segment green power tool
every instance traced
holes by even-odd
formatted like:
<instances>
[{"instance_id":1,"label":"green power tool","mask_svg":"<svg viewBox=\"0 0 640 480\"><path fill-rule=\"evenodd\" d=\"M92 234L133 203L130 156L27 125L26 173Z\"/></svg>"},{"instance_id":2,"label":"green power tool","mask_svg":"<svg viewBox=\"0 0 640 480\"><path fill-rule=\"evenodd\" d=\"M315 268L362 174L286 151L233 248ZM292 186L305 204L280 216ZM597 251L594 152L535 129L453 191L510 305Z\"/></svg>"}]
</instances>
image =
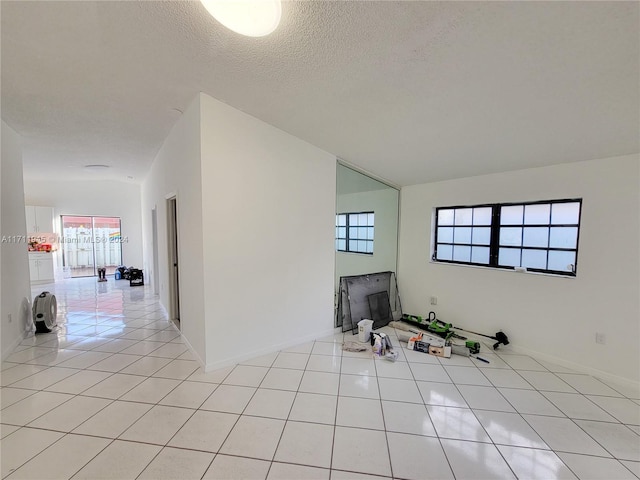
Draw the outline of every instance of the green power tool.
<instances>
[{"instance_id":1,"label":"green power tool","mask_svg":"<svg viewBox=\"0 0 640 480\"><path fill-rule=\"evenodd\" d=\"M428 317L424 318L417 315L403 314L402 319L403 321L417 326L429 332L448 340L455 334L451 329L452 325L437 320L434 312L429 312Z\"/></svg>"},{"instance_id":2,"label":"green power tool","mask_svg":"<svg viewBox=\"0 0 640 480\"><path fill-rule=\"evenodd\" d=\"M480 349L480 343L476 341L467 340L465 343L465 347L469 348L471 354L475 354L479 353Z\"/></svg>"}]
</instances>

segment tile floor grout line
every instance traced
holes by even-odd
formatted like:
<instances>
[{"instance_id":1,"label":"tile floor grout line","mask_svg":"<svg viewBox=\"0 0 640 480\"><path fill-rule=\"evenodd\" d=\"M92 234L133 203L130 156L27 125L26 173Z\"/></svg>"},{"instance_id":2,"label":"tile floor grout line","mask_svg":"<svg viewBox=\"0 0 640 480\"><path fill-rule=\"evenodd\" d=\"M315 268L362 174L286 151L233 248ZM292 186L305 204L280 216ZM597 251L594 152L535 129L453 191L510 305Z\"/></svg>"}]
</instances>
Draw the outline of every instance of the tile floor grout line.
<instances>
[{"instance_id":1,"label":"tile floor grout line","mask_svg":"<svg viewBox=\"0 0 640 480\"><path fill-rule=\"evenodd\" d=\"M24 425L20 425L20 427L25 427L32 428L34 427L29 427L29 425L44 416L48 414L54 410L66 404L75 398L81 396L78 394L69 394L61 393L61 395L70 395L70 398L55 406L51 408L43 413L32 419ZM41 390L39 390L34 393L59 393L57 392L48 392ZM17 425L9 423L3 423L9 425L17 426ZM22 400L13 404L12 406L22 401ZM29 398L28 396L24 399Z\"/></svg>"},{"instance_id":2,"label":"tile floor grout line","mask_svg":"<svg viewBox=\"0 0 640 480\"><path fill-rule=\"evenodd\" d=\"M550 450L557 459L578 478L580 477L571 469L569 465L568 466L556 452L562 452L553 448L548 442L540 433L525 417L526 414L521 413L516 408L516 412L521 419L534 431L543 442L544 444L548 446ZM565 416L566 417L552 417L555 418L569 418Z\"/></svg>"},{"instance_id":3,"label":"tile floor grout line","mask_svg":"<svg viewBox=\"0 0 640 480\"><path fill-rule=\"evenodd\" d=\"M209 462L207 466L204 470L203 474L200 476L200 480L202 480L205 478L204 477L211 468L213 464L213 463L218 456L219 455L216 451L216 453L213 453L213 456Z\"/></svg>"},{"instance_id":4,"label":"tile floor grout line","mask_svg":"<svg viewBox=\"0 0 640 480\"><path fill-rule=\"evenodd\" d=\"M505 387L495 387L496 390L505 400L513 409L520 419L534 431L543 442L544 444L548 446L550 450L561 463L573 473L573 472L565 462L559 457L554 449L549 445L535 428L524 418L524 414L517 409L513 404L503 393L499 388L507 388ZM509 467L509 468L516 477L517 479L517 475L512 466L510 462L508 462L503 453L496 445L484 426L477 417L474 411L474 415L479 423L483 426L483 428L491 440L494 445L500 456L505 462ZM512 367L505 361L515 373L523 379L527 383L532 387L533 391L537 392L538 394L542 395L534 385L529 382ZM562 417L556 417L543 415L547 417L558 418L564 418Z\"/></svg>"},{"instance_id":5,"label":"tile floor grout line","mask_svg":"<svg viewBox=\"0 0 640 480\"><path fill-rule=\"evenodd\" d=\"M423 401L424 406L431 423L439 445L442 452L453 477L455 479L456 477L451 460L448 455L446 451L442 442L442 438L437 430L434 422L429 411L423 394L419 387L418 382L415 378L414 370L410 368L411 373L419 393ZM449 378L453 381L450 376L448 371L444 367L438 357L438 362L445 372ZM459 392L466 404L467 403L463 396Z\"/></svg>"},{"instance_id":6,"label":"tile floor grout line","mask_svg":"<svg viewBox=\"0 0 640 480\"><path fill-rule=\"evenodd\" d=\"M281 432L278 441L274 450L272 458L269 466L267 470L266 476L268 477L275 459L281 442L288 423L289 423L289 418L299 392L300 387L302 383L304 377L304 373L301 377L290 407ZM269 372L273 366L282 352L283 351L279 351L271 366ZM308 363L312 353L309 353L305 366L305 370L303 372L306 372L306 366ZM264 380L268 374L268 371L261 382L261 385L264 381ZM315 344L315 340L312 346L312 351ZM258 385L258 390L260 387ZM246 405L248 406L250 402Z\"/></svg>"},{"instance_id":7,"label":"tile floor grout line","mask_svg":"<svg viewBox=\"0 0 640 480\"><path fill-rule=\"evenodd\" d=\"M77 474L94 460L103 452L117 440L113 439L105 445L105 447L98 452L82 466L74 473L68 478L73 479ZM70 433L66 435L71 435Z\"/></svg>"},{"instance_id":8,"label":"tile floor grout line","mask_svg":"<svg viewBox=\"0 0 640 480\"><path fill-rule=\"evenodd\" d=\"M39 349L53 349L54 347L42 347L40 344L23 345L26 347L25 350L30 348L39 350L32 350L32 352L42 353L43 354L20 363L17 363L8 369L7 371L20 365L28 365L33 367L42 367L42 369L30 375L21 378L1 388L12 388L31 392L25 397L9 405L6 405L5 408L13 406L40 392L46 392L46 393L63 393L50 390L44 390L52 387L55 388L55 385L68 381L72 383L69 388L73 388L73 377L76 376L82 371L92 372L93 371L106 373L109 376L79 392L70 394L64 393L65 395L71 395L71 397L61 404L46 412L46 414L72 400L75 397L82 396L86 398L99 398L107 401L106 408L117 401L119 402L140 403L149 406L149 410L143 415L134 421L125 429L125 432L141 419L152 409L162 404L160 403L183 385L190 383L215 385L205 400L193 409L191 406L184 406L184 405L161 405L173 408L193 410L189 417L178 429L171 438L173 438L198 411L209 411L202 409L202 406L217 390L224 383L235 369L239 366L234 364L233 368L225 373L223 378L217 382L203 382L204 381L190 380L190 377L197 373L201 366L199 366L191 373L183 378L180 372L182 372L182 364L178 363L173 364L181 367L176 367L178 373L175 374L167 370L167 375L174 375L173 378L160 375L156 377L157 373L177 360L188 362L187 361L193 361L191 358L181 359L180 357L190 351L188 348L185 352L173 357L153 357L153 358L166 359L168 361L162 367L149 374L125 373L123 371L146 357L152 357L151 353L169 344L184 345L182 341L175 342L176 338L181 339L181 335L179 331L177 336L173 337L171 340L159 341L160 345L151 352L142 355L132 352L123 353L123 351L134 347L139 344L141 348L140 342L147 342L147 338L151 338L146 336L144 338L128 339L123 337L127 335L134 334L134 336L145 335L147 332L135 335L134 332L142 330L156 330L156 333L152 333L150 336L153 336L165 331L177 332L174 326L170 324L164 329L148 329L146 326L160 321L154 319L147 323L143 323L140 320L147 315L153 317L158 313L153 313L159 311L157 308L140 316L139 313L145 312L145 309L154 304L157 300L145 300L144 306L142 304L132 304L139 307L136 313L132 313L135 317L127 317L126 313L123 319L124 328L128 329L118 337L101 337L101 334L107 332L94 333L92 336L84 338L102 338L103 339L109 339L107 343L113 342L117 346L116 339L131 341L130 345L119 351L101 352L99 350L78 350L73 348L58 348L58 350L72 350L83 352L72 356L59 363L49 363L45 365L39 365L38 363L26 363L31 361L37 361L36 359L51 355L53 352L42 353L44 350ZM602 391L599 391L597 394L583 393L585 390L582 389L575 393L569 393L564 391L555 392L555 390L539 389L534 386L527 378L536 379L535 375L526 375L520 372L539 372L548 374L549 373L566 384L567 382L562 378L551 368L540 363L540 368L543 368L544 370L517 369L510 365L507 361L503 360L508 367L507 369L491 369L491 371L501 371L502 370L514 372L525 384L531 385L532 388L522 388L523 387L503 386L499 387L486 374L489 372L473 362L472 365L445 364L441 359L438 359L438 365L445 371L452 382L446 382L448 385L453 385L460 395L462 395L460 388L464 385L472 385L480 388L481 386L473 383L459 383L453 382L453 379L445 367L460 367L463 368L476 367L484 377L487 377L490 385L486 387L495 389L503 397L508 405L514 406L504 395L504 391L530 391L535 392L552 405L559 409L559 411L563 416L559 417L554 415L538 414L538 413L526 414L527 418L545 417L551 420L567 418L570 420L584 433L595 442L595 444L603 448L603 451L612 457L584 454L585 453L565 452L561 450L555 450L545 443L545 446L550 449L538 449L539 448L522 447L506 443L495 443L489 434L487 443L482 441L458 439L460 442L490 444L494 445L495 448L498 445L506 447L522 449L522 450L533 451L534 449L551 452L569 471L574 471L559 458L558 453L570 453L581 457L593 457L593 458L606 459L611 458L615 460L618 464L623 464L625 471L631 471L629 467L622 463L621 459L615 457L614 454L602 445L597 439L590 434L578 422L583 420L592 423L601 424L601 425L624 425L625 431L628 431L637 436L640 436L640 431L632 428L633 424L629 424L618 419L618 417L612 415L612 419L607 419L604 420L580 419L580 418L574 418L576 414L568 415L558 407L552 399L553 393L576 395L576 398L581 395L583 399L586 398L590 405L593 405L599 411L608 412L591 398L591 396L600 398L623 399L637 405L638 401L619 392L611 386L599 379L586 374L581 376L585 378L594 378L606 387L611 389L606 395L602 395ZM291 415L296 400L301 392L300 391L302 381L307 372L315 372L314 370L309 370L309 365L313 355L326 357L338 357L335 355L335 349L332 355L326 355L327 348L318 348L321 353L314 353L313 351L317 344L319 346L321 344L325 345L333 343L335 347L335 340L332 342L323 341L319 339L312 342L311 352L307 353L307 359L303 370L289 367L274 367L277 358L280 353L299 353L302 354L302 352L277 352L276 357L271 361L271 365L266 368L266 372L221 445L224 444L242 416L247 418L274 418L269 416L251 415L246 412L249 405L257 394L258 390L265 390L283 391L279 388L269 388L261 386L264 384L264 380L270 371L275 371L276 368L289 371L302 371L302 374L291 406L290 407L279 440L269 465L269 472L274 463L301 465L315 468L323 468L325 470L327 469L323 467L318 467L314 465L298 464L298 463L274 460L283 437L288 422L291 421ZM122 400L122 397L150 378L176 381L175 386L163 395L162 398L158 399L155 403L134 400ZM123 393L117 398L96 397L84 393L115 375L128 375L128 376L142 377L141 383L135 385ZM29 388L13 387L13 385L33 375L43 372L55 367L77 370L68 376L38 390L33 390ZM359 358L355 355L346 357L344 351L341 351L339 357L341 362L337 378L338 379L338 390L336 394L319 394L327 397L336 397L336 410L334 415L333 428L333 438L332 438L331 459L329 469L330 472L333 470L333 454L334 454L337 425L338 403L340 398L365 398L356 395L354 397L343 395L340 388L343 375L357 376L357 374L348 374L343 372L343 358ZM131 355L141 357L130 364L116 371L93 370L91 367L116 355ZM384 413L382 394L380 393L380 379L393 379L398 378L390 375L387 376L380 376L385 374L379 371L379 363L375 363L374 359L374 371L375 371L376 384L378 385L379 402L382 414L383 430L387 441L387 449L389 454L390 469L393 475L393 466L391 465L390 446L388 440L388 433L397 433L387 429L386 423L387 420ZM68 361L73 361L73 359L93 351L108 354L108 356L88 366L77 368L70 365L69 366L59 365ZM416 380L412 366L423 362L410 361L409 358L403 358L403 363L406 364L413 379L412 385L418 388L422 400L422 406L426 409L430 405L426 403L419 387L420 381ZM462 397L467 405L464 408L471 411L477 419L477 411L501 412L501 410L477 409L471 407L463 396ZM152 458L146 466L136 474L140 476L168 444L171 440L163 445L151 444L161 447L157 454ZM28 425L19 425L15 431L8 433L3 440L9 438L15 433L26 427L33 430L49 430L37 427L29 427ZM82 434L73 433L74 430L94 416L89 417L69 432L50 430L61 434L63 439L66 436ZM530 428L536 431L524 417L525 414L514 408L514 413ZM110 441L105 448L114 443L116 440L140 444L146 443L127 440L118 437L114 439L99 437ZM527 359L527 362L536 361L533 357L527 355L519 355L524 361L520 361L519 357L517 361L529 367L524 360ZM218 455L222 455L219 452L206 452L214 455L209 463L209 466L205 469L205 475ZM516 361L515 358L508 358L509 356L514 354L500 352L496 357L502 359L501 355L507 358L507 360ZM438 438L442 449L443 447L440 439L447 439L447 437L440 437L434 426L435 438ZM85 333L89 330L95 331L95 324L87 324ZM510 469L513 469L500 450L500 455ZM414 436L434 438L429 436L405 433L401 431L399 433ZM381 431L376 429L367 429L362 427L351 427L374 432L373 431ZM444 409L463 408L437 405ZM393 401L400 404L414 404L413 402ZM94 312L89 315L97 319L99 314ZM128 327L126 324L135 322L136 327ZM321 370L318 373L329 373L334 376L336 372L326 372ZM24 352L23 357L28 358L32 354ZM300 420L302 423L316 424L316 422L309 422L304 420ZM91 463L102 451L95 455L88 463ZM450 463L445 451L445 457L449 463L450 468L453 466ZM181 450L189 450L188 448L173 447ZM47 343L53 341L51 338L41 343ZM36 417L29 422L32 423L41 417ZM436 384L445 384L445 382L430 382ZM337 332L342 334L342 338L344 343L344 332ZM163 335L161 338L166 338L171 335ZM251 458L238 455L238 458ZM80 340L76 343L81 343L87 340ZM94 295L94 299L99 298L99 295ZM116 329L116 325L108 330ZM570 384L569 387L578 390ZM72 310L73 306L66 307ZM100 348L100 344L94 348ZM484 425L480 422L480 425L484 428ZM552 394L548 396L545 392ZM76 325L81 325L79 321ZM27 338L23 342L28 342ZM110 320L104 320L103 323ZM233 385L232 383L224 385ZM557 397L558 400L563 397ZM280 418L274 420L283 420ZM327 425L320 423L318 425ZM158 327L160 324L154 325ZM32 460L27 461L28 464ZM70 337L74 334L69 334ZM87 319L81 321L88 321ZM6 363L13 363L13 362L6 362ZM341 469L334 469L340 471Z\"/></svg>"},{"instance_id":9,"label":"tile floor grout line","mask_svg":"<svg viewBox=\"0 0 640 480\"><path fill-rule=\"evenodd\" d=\"M345 334L346 333L342 332L342 342L340 350L340 366L338 376L338 386L336 394L335 406L334 419L332 427L333 432L332 437L331 455L330 456L329 467L331 471L333 468L334 454L336 442L335 440L337 428L337 420L339 404L341 382L342 376L342 371L344 363L345 356L344 354Z\"/></svg>"},{"instance_id":10,"label":"tile floor grout line","mask_svg":"<svg viewBox=\"0 0 640 480\"><path fill-rule=\"evenodd\" d=\"M21 427L37 428L39 427L29 427L29 425L43 416L50 413L54 410L69 402L77 397L101 399L102 400L107 400L110 402L102 408L107 408L140 384L144 382L144 380L138 384L132 387L121 395L121 396L114 399L106 397L99 397L88 395L82 395L86 391L116 375L118 372L105 372L112 374L97 383L76 394L71 394L63 392L56 392L44 390L39 390L39 392L58 393L68 395L72 395L72 397L53 408L42 415L32 420L27 424ZM70 431L64 433L70 433L97 415L101 411L98 411L86 419ZM75 375L74 374L51 385L52 386ZM130 402L133 403L144 403L148 405L148 403L142 402Z\"/></svg>"},{"instance_id":11,"label":"tile floor grout line","mask_svg":"<svg viewBox=\"0 0 640 480\"><path fill-rule=\"evenodd\" d=\"M123 441L125 440L120 438L124 433L125 433L135 424L148 414L154 407L159 406L166 406L164 405L160 405L159 401L160 402L169 395L185 381L185 379L184 378L181 382L177 379L170 379L173 380L177 380L180 382L173 387L167 394L160 398L157 402L153 404L149 402L135 402L138 403L143 403L146 405L151 405L151 407L144 414L139 417L134 421L123 431L116 437L114 438L112 443L116 441L116 440ZM144 380L138 384L133 386L132 387L110 403L105 408L118 401L124 396L131 391L136 388L150 378L159 378L150 376L153 375L163 368L164 368L164 366L162 367L151 374L146 376L145 380ZM185 421L182 425L174 434L168 441L165 445L163 445L161 449L156 455L157 456L162 450L162 448L165 448L178 431L184 426L195 413L198 409L194 410L193 410L192 414ZM115 372L113 372L111 376L106 378L109 378L117 374L128 367L129 366L126 366L121 369ZM81 425L92 418L100 412L95 412L97 413L93 415L89 418L84 421ZM149 462L145 468L146 469L153 459ZM169 341L167 342L163 342L165 345L171 342ZM180 408L182 407L177 407L171 406L171 408ZM167 364L172 362L175 358L171 360ZM80 426L80 425L76 427L75 426L74 430ZM140 340L136 342L138 343L143 340ZM136 443L144 443L142 442L133 442ZM114 356L116 353L120 353L118 352L114 352ZM89 387L87 390L91 388L93 387ZM161 358L159 357L153 357L156 358ZM144 376L142 375L136 375L139 376ZM190 375L194 373L193 371ZM100 398L102 397L98 397L96 398ZM158 347L161 348L163 347ZM106 357L109 358L111 357ZM216 388L217 390L217 385ZM155 455L154 458L155 460Z\"/></svg>"},{"instance_id":12,"label":"tile floor grout line","mask_svg":"<svg viewBox=\"0 0 640 480\"><path fill-rule=\"evenodd\" d=\"M18 470L24 466L36 457L53 446L61 441L66 437L72 434L69 432L57 432L63 434L60 438L49 445L33 457L28 460L18 467L16 468L9 474L5 477L2 477L5 479L10 477ZM106 443L108 444L102 449L98 452L87 462L71 475L69 478L71 478L74 476L83 468L96 457L114 441Z\"/></svg>"},{"instance_id":13,"label":"tile floor grout line","mask_svg":"<svg viewBox=\"0 0 640 480\"><path fill-rule=\"evenodd\" d=\"M145 379L139 384L135 385L125 392L119 397L115 399L100 397L83 396L81 393L92 388L93 386L89 387L82 392L77 394L72 394L73 396L55 407L30 421L28 424L20 426L23 427L34 428L38 427L29 427L30 424L37 420L41 417L49 413L65 404L69 402L76 397L82 396L85 398L98 398L104 400L109 400L109 403L102 408L106 408L117 401L122 397L142 383L144 383ZM160 404L159 403L152 404L151 408L147 412L137 419L131 424L119 435L113 440L115 441L138 421L143 418L152 408ZM101 411L98 411L86 419L78 425L68 432L62 432L66 434L71 433L89 420L97 415ZM159 401L163 399L179 386L183 382L180 382L169 392L163 397ZM117 374L119 372L110 372L112 375L97 383L101 383L111 377ZM143 402L136 402L139 403L143 403L148 405L151 403ZM148 379L153 377L147 377ZM55 391L50 393L56 393ZM178 406L173 408L179 408ZM63 379L59 381L66 380Z\"/></svg>"},{"instance_id":14,"label":"tile floor grout line","mask_svg":"<svg viewBox=\"0 0 640 480\"><path fill-rule=\"evenodd\" d=\"M165 444L161 445L158 451L149 461L146 465L135 478L137 479L151 464L169 444L175 436L189 421L196 413L198 410L194 409L191 414L184 422L168 440ZM137 420L128 427L118 438L125 433L134 425L150 412L157 404L152 407L143 415ZM132 441L135 443L140 443L142 442Z\"/></svg>"},{"instance_id":15,"label":"tile floor grout line","mask_svg":"<svg viewBox=\"0 0 640 480\"><path fill-rule=\"evenodd\" d=\"M269 367L257 387L251 387L256 389L247 403L243 409L241 413L237 414L238 415L234 423L227 433L224 439L220 444L216 452L216 457L220 452L220 451L224 446L226 442L237 425L242 417L243 413L246 409L258 390L260 385L264 382L264 380L268 374L272 367ZM232 370L228 374L225 379L229 377L234 370L240 365L236 364ZM270 464L269 469L272 468ZM203 478L206 474L206 470ZM224 383L219 384L223 385ZM283 429L284 432L284 426ZM275 456L275 450L274 453ZM277 354L276 357L277 359ZM275 363L275 358L274 361ZM273 361L272 364L273 366ZM281 434L282 436L282 431ZM277 446L276 449L277 451ZM267 474L268 476L268 471Z\"/></svg>"},{"instance_id":16,"label":"tile floor grout line","mask_svg":"<svg viewBox=\"0 0 640 480\"><path fill-rule=\"evenodd\" d=\"M389 439L389 433L390 433L387 429L385 418L383 403L382 394L379 383L378 381L379 401L382 419L386 445L389 462L391 477L394 478L393 461L392 462L391 449ZM376 373L376 378L378 378L378 366L377 362L380 358L376 359L374 354L374 369ZM414 377L413 381L413 385L417 388L421 398L422 396ZM410 372L413 378L413 373L408 366Z\"/></svg>"},{"instance_id":17,"label":"tile floor grout line","mask_svg":"<svg viewBox=\"0 0 640 480\"><path fill-rule=\"evenodd\" d=\"M594 436L576 421L576 419L569 418L570 421L575 425L590 438L599 446L606 452L609 454L612 459L615 459L619 461L619 459L606 447ZM589 420L581 420L584 421L591 421Z\"/></svg>"},{"instance_id":18,"label":"tile floor grout line","mask_svg":"<svg viewBox=\"0 0 640 480\"><path fill-rule=\"evenodd\" d=\"M491 441L492 444L498 452L498 453L505 463L509 468L516 478L518 477L511 464L507 460L501 450L497 447L495 443L480 420L476 414L474 409L469 404L455 382L454 383L452 377L452 381L458 391L469 407L469 408L487 436ZM523 416L518 410L502 393L499 388L494 385L494 387L496 390L514 410L520 417L524 421L528 424L531 429L533 426L529 424ZM498 355L508 366L526 382L532 387L534 391L541 395L537 388L528 381L528 380L518 373L518 371L514 368L507 362ZM538 435L549 448L551 448L543 438L536 432ZM561 458L556 454L556 458L564 464ZM487 378L492 385L491 379ZM563 418L561 417L553 417L556 418ZM552 448L551 451L555 451ZM568 468L568 465L564 465Z\"/></svg>"},{"instance_id":19,"label":"tile floor grout line","mask_svg":"<svg viewBox=\"0 0 640 480\"><path fill-rule=\"evenodd\" d=\"M584 399L606 415L610 416L615 421L613 422L605 420L601 420L602 422L609 423L620 423L617 418L607 412L601 407L594 402L584 394L579 393L575 394L563 392L546 392L549 393L565 393L568 395L574 395L582 397ZM598 421L597 419L593 419L572 417L559 406L550 398L542 391L538 391L539 393L560 411L568 418L576 419L579 420Z\"/></svg>"}]
</instances>

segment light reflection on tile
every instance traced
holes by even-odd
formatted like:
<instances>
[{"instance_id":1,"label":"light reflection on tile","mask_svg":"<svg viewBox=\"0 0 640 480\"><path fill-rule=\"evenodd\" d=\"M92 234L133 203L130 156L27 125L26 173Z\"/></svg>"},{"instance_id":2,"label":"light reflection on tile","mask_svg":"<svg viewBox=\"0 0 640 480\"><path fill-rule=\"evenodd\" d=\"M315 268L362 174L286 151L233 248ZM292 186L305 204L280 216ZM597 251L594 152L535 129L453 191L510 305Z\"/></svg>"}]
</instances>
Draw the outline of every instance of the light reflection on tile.
<instances>
[{"instance_id":1,"label":"light reflection on tile","mask_svg":"<svg viewBox=\"0 0 640 480\"><path fill-rule=\"evenodd\" d=\"M341 343L354 337L341 332L206 373L176 328L167 319L148 286L133 289L124 281L98 285L92 278L65 280L49 287L59 298L59 328L53 333L26 337L2 365L2 439L9 452L16 444L24 455L15 454L17 476L108 477L171 478L279 478L353 480L394 477L412 480L425 479L425 468L438 478L568 478L631 478L640 471L640 392L628 385L617 385L527 356L503 350L485 352L489 365L461 356L445 359L401 348L396 363L373 358L369 352L342 352ZM396 332L386 326L383 330L397 341ZM69 452L77 457L61 462Z\"/></svg>"}]
</instances>

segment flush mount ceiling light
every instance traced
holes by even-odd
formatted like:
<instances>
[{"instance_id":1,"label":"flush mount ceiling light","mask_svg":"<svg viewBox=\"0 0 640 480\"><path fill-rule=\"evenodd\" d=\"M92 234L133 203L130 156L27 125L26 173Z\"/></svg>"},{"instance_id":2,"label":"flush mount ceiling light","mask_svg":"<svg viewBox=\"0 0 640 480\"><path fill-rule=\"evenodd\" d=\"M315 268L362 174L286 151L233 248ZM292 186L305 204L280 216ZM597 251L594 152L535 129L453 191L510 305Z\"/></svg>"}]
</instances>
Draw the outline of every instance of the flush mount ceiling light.
<instances>
[{"instance_id":1,"label":"flush mount ceiling light","mask_svg":"<svg viewBox=\"0 0 640 480\"><path fill-rule=\"evenodd\" d=\"M265 36L273 32L277 27L281 18L281 0L200 0L207 10L212 16L226 27L234 31L243 35L255 37Z\"/></svg>"},{"instance_id":2,"label":"flush mount ceiling light","mask_svg":"<svg viewBox=\"0 0 640 480\"><path fill-rule=\"evenodd\" d=\"M104 171L110 167L109 165L99 164L91 164L89 165L85 165L84 168L86 171L95 172L99 172Z\"/></svg>"}]
</instances>

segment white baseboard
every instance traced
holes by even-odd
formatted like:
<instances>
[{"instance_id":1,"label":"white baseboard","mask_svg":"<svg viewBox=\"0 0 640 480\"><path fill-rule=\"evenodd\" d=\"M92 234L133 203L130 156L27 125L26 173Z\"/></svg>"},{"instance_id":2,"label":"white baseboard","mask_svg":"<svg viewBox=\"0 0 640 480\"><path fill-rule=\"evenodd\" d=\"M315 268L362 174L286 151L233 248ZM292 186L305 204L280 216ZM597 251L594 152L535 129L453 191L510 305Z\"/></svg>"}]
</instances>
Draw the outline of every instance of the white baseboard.
<instances>
[{"instance_id":1,"label":"white baseboard","mask_svg":"<svg viewBox=\"0 0 640 480\"><path fill-rule=\"evenodd\" d=\"M168 312L164 305L159 301L158 303L160 307L162 312L167 319L169 318Z\"/></svg>"},{"instance_id":2,"label":"white baseboard","mask_svg":"<svg viewBox=\"0 0 640 480\"><path fill-rule=\"evenodd\" d=\"M332 335L342 330L338 329L332 328L332 329L309 334L283 343L269 346L240 355L209 364L204 367L206 372L208 372L240 363L253 358L275 352L301 344Z\"/></svg>"},{"instance_id":3,"label":"white baseboard","mask_svg":"<svg viewBox=\"0 0 640 480\"><path fill-rule=\"evenodd\" d=\"M196 352L186 338L182 336L183 340L205 372L209 372L218 369L234 365L253 358L286 349L301 344L341 332L340 327L322 332L319 332L301 337L279 344L270 346L216 362L207 365ZM540 352L516 345L511 344L506 348L502 347L501 350L506 350L512 353L516 353L525 354L544 361L582 373L586 374L630 388L635 390L640 391L640 382L629 379L603 371L572 362L562 358Z\"/></svg>"},{"instance_id":4,"label":"white baseboard","mask_svg":"<svg viewBox=\"0 0 640 480\"><path fill-rule=\"evenodd\" d=\"M201 358L193 347L188 340L172 322L173 326L174 329L179 332L184 343L185 343L196 360L203 369L206 370L206 366L204 361Z\"/></svg>"},{"instance_id":5,"label":"white baseboard","mask_svg":"<svg viewBox=\"0 0 640 480\"><path fill-rule=\"evenodd\" d=\"M169 320L171 325L174 330L180 334L182 340L188 348L189 350L203 369L206 367L204 362L188 340L179 329L178 329L173 321ZM160 301L159 304L164 315L167 319L169 318L167 311Z\"/></svg>"},{"instance_id":6,"label":"white baseboard","mask_svg":"<svg viewBox=\"0 0 640 480\"><path fill-rule=\"evenodd\" d=\"M509 346L513 352L529 355L535 358L549 362L575 371L579 373L589 374L594 377L612 382L635 390L640 391L640 382L622 377L597 369L572 362L562 358L540 352L516 345L510 344ZM497 353L501 353L498 349Z\"/></svg>"}]
</instances>

